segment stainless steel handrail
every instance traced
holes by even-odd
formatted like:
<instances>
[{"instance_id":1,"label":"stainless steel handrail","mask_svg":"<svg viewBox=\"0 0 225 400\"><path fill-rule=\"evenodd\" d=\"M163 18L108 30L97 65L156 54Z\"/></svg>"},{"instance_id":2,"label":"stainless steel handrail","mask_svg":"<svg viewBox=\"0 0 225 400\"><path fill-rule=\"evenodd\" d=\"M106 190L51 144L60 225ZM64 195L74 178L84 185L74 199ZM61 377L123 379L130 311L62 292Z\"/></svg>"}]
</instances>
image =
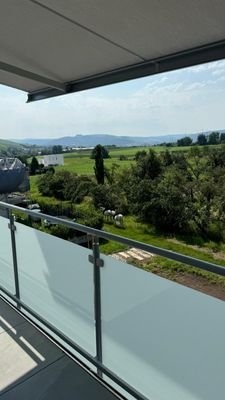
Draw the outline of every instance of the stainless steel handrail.
<instances>
[{"instance_id":1,"label":"stainless steel handrail","mask_svg":"<svg viewBox=\"0 0 225 400\"><path fill-rule=\"evenodd\" d=\"M82 225L75 222L64 220L60 218L52 216L42 213L38 213L38 216L42 219L46 219L51 222L66 226L69 228L83 232L88 234L94 236L108 240L114 241L125 245L134 247L160 256L180 262L188 265L194 267L200 268L200 269L220 275L225 276L225 267L212 263L169 250L159 247L152 245L147 244L110 233L93 228ZM33 216L37 217L37 213L34 211L26 209L16 206L8 204L4 202L0 202L0 208L22 212L27 215Z\"/></svg>"}]
</instances>

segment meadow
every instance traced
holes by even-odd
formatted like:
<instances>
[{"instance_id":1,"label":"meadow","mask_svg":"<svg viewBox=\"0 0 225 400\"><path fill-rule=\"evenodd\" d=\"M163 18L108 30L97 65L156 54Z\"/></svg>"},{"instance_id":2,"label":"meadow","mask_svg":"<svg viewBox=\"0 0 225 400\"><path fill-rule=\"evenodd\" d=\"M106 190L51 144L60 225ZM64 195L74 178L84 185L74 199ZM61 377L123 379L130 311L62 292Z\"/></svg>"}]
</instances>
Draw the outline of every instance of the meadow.
<instances>
[{"instance_id":1,"label":"meadow","mask_svg":"<svg viewBox=\"0 0 225 400\"><path fill-rule=\"evenodd\" d=\"M155 146L153 147L137 147L115 148L110 148L109 151L110 158L104 160L105 166L110 169L112 168L113 164L117 164L118 168L126 168L133 164L135 155L139 151L148 151L149 148L151 148L158 153L163 152L167 149L172 152L183 151L185 152L190 150L190 147L175 146L171 147L161 146ZM64 166L55 167L56 170L60 170L73 172L78 174L78 175L82 174L91 175L95 173L93 169L94 165L94 160L90 158L91 150L83 150L79 150L69 153L64 153ZM126 158L121 161L121 157Z\"/></svg>"}]
</instances>

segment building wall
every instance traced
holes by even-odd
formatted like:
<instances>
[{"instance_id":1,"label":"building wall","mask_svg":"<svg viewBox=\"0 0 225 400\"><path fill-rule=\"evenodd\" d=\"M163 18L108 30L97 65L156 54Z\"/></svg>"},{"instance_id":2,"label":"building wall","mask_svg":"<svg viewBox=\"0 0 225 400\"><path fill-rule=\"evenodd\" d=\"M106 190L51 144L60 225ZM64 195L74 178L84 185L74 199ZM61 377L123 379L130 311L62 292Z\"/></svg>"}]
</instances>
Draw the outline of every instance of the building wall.
<instances>
[{"instance_id":1,"label":"building wall","mask_svg":"<svg viewBox=\"0 0 225 400\"><path fill-rule=\"evenodd\" d=\"M51 154L49 155L45 155L43 161L45 167L49 166L60 165L64 165L64 158L63 154Z\"/></svg>"}]
</instances>

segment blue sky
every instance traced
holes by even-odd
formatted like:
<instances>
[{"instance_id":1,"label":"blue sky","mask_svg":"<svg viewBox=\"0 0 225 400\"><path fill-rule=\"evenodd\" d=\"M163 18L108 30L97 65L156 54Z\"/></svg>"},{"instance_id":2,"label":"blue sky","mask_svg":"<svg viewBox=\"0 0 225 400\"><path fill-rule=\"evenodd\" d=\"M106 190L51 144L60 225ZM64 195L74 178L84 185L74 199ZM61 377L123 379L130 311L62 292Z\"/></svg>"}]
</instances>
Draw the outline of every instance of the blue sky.
<instances>
[{"instance_id":1,"label":"blue sky","mask_svg":"<svg viewBox=\"0 0 225 400\"><path fill-rule=\"evenodd\" d=\"M174 133L190 133L220 129L225 129L225 60L199 66L139 79L124 83L117 84L33 103L26 104L26 93L6 87L0 85L0 138L46 138L80 134L93 134L97 133L106 134L138 136L155 136Z\"/></svg>"}]
</instances>

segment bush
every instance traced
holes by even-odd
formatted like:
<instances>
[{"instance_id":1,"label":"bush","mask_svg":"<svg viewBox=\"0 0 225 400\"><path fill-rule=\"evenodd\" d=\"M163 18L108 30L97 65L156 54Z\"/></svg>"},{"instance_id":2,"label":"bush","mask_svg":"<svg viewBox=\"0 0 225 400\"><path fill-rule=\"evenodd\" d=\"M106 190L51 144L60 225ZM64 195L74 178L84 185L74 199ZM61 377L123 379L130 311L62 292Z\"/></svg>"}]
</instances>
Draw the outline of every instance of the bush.
<instances>
[{"instance_id":1,"label":"bush","mask_svg":"<svg viewBox=\"0 0 225 400\"><path fill-rule=\"evenodd\" d=\"M72 229L62 225L53 225L48 228L49 233L60 238L67 240L73 238L75 235L75 230Z\"/></svg>"},{"instance_id":2,"label":"bush","mask_svg":"<svg viewBox=\"0 0 225 400\"><path fill-rule=\"evenodd\" d=\"M124 161L128 159L128 157L124 155L120 155L119 158L120 161Z\"/></svg>"},{"instance_id":3,"label":"bush","mask_svg":"<svg viewBox=\"0 0 225 400\"><path fill-rule=\"evenodd\" d=\"M75 214L76 222L97 229L101 229L103 226L103 215L101 211L97 211L94 206L93 202L91 198L85 198L83 202L80 205L76 206L76 212Z\"/></svg>"},{"instance_id":4,"label":"bush","mask_svg":"<svg viewBox=\"0 0 225 400\"><path fill-rule=\"evenodd\" d=\"M224 240L224 231L221 223L219 222L214 222L210 224L209 223L208 232L207 230L207 235L210 240L215 242L219 242Z\"/></svg>"}]
</instances>

